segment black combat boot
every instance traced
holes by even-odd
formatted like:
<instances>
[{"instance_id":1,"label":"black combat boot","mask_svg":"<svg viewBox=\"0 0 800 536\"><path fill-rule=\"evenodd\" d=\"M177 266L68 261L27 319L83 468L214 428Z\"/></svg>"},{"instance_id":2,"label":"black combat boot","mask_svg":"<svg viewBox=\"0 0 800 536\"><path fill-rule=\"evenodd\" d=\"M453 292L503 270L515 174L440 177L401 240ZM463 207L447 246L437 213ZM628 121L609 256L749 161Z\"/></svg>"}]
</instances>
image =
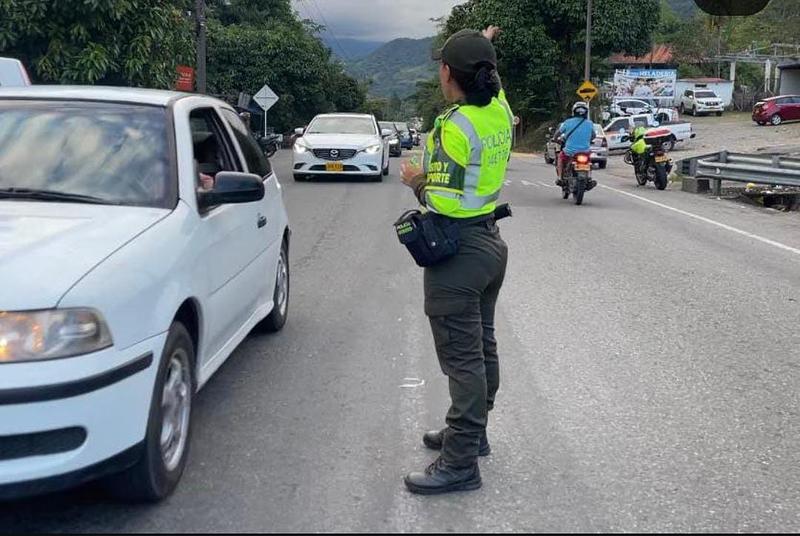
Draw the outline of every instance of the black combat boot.
<instances>
[{"instance_id":1,"label":"black combat boot","mask_svg":"<svg viewBox=\"0 0 800 536\"><path fill-rule=\"evenodd\" d=\"M443 445L444 430L439 430L437 431L429 431L423 435L423 444L428 448L434 450L441 450ZM478 456L488 456L491 452L491 448L486 433L484 432L480 440Z\"/></svg>"},{"instance_id":2,"label":"black combat boot","mask_svg":"<svg viewBox=\"0 0 800 536\"><path fill-rule=\"evenodd\" d=\"M481 487L482 483L478 463L466 468L459 468L451 467L440 457L423 472L413 472L407 475L404 480L407 487L411 492L424 495L431 495L459 491L473 490Z\"/></svg>"}]
</instances>

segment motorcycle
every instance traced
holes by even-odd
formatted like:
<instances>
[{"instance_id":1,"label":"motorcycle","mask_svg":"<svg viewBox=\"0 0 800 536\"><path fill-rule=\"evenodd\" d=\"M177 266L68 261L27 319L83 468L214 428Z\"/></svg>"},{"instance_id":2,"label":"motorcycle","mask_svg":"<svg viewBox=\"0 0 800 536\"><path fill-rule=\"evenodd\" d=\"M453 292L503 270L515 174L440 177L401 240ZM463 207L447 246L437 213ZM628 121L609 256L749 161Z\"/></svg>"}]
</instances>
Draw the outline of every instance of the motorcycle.
<instances>
[{"instance_id":1,"label":"motorcycle","mask_svg":"<svg viewBox=\"0 0 800 536\"><path fill-rule=\"evenodd\" d=\"M630 148L625 153L624 162L634 167L636 179L639 186L643 186L652 181L658 190L664 190L668 183L668 177L673 167L672 160L667 156L665 146L670 143L671 135L670 131L651 131L644 138L648 149L641 155L634 155ZM623 136L622 141L626 142L631 141L631 136Z\"/></svg>"},{"instance_id":2,"label":"motorcycle","mask_svg":"<svg viewBox=\"0 0 800 536\"><path fill-rule=\"evenodd\" d=\"M271 158L276 153L280 146L281 136L277 134L269 134L265 137L259 137L257 141L262 150L267 158Z\"/></svg>"},{"instance_id":3,"label":"motorcycle","mask_svg":"<svg viewBox=\"0 0 800 536\"><path fill-rule=\"evenodd\" d=\"M562 188L562 197L566 200L572 194L576 205L582 205L585 192L589 191L595 187L597 183L591 177L592 170L591 157L591 153L578 153L571 158L563 170L562 177L558 182Z\"/></svg>"}]
</instances>

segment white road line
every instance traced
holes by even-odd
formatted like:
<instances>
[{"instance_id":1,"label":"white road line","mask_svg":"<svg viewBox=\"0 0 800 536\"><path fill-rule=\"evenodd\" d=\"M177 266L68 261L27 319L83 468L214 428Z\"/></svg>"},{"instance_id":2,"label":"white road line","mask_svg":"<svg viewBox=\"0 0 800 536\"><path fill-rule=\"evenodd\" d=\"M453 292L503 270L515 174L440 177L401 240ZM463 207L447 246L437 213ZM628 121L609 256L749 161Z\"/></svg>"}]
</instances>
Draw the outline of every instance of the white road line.
<instances>
[{"instance_id":1,"label":"white road line","mask_svg":"<svg viewBox=\"0 0 800 536\"><path fill-rule=\"evenodd\" d=\"M534 186L534 184L525 180L521 180L521 183L525 186Z\"/></svg>"},{"instance_id":2,"label":"white road line","mask_svg":"<svg viewBox=\"0 0 800 536\"><path fill-rule=\"evenodd\" d=\"M508 186L512 184L512 181L510 180L506 180L505 179L504 183L507 187Z\"/></svg>"},{"instance_id":3,"label":"white road line","mask_svg":"<svg viewBox=\"0 0 800 536\"><path fill-rule=\"evenodd\" d=\"M559 188L559 187L553 184L548 184L540 182L538 184L544 187L551 188Z\"/></svg>"},{"instance_id":4,"label":"white road line","mask_svg":"<svg viewBox=\"0 0 800 536\"><path fill-rule=\"evenodd\" d=\"M746 237L775 247L800 256L800 249L795 248L773 240L748 232L714 220L695 214L664 204L624 191L604 185L599 185L603 188L659 207L685 216L726 230Z\"/></svg>"}]
</instances>

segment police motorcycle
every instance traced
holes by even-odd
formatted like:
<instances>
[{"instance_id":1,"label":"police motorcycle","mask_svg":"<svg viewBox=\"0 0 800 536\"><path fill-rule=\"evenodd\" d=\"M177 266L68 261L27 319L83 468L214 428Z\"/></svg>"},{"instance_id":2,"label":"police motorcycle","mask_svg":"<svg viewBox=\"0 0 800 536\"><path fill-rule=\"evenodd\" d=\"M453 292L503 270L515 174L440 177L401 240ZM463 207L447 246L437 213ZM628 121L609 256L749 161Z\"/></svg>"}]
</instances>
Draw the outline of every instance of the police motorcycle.
<instances>
[{"instance_id":1,"label":"police motorcycle","mask_svg":"<svg viewBox=\"0 0 800 536\"><path fill-rule=\"evenodd\" d=\"M639 186L643 186L652 181L658 190L664 190L668 183L668 177L673 167L672 160L668 157L665 147L670 145L672 133L666 129L656 129L647 131L642 127L638 127L634 133L633 138L627 134L621 138L622 142L634 141L634 145L625 152L624 159L625 163L634 167L636 179ZM634 147L638 143L641 149L638 153Z\"/></svg>"}]
</instances>

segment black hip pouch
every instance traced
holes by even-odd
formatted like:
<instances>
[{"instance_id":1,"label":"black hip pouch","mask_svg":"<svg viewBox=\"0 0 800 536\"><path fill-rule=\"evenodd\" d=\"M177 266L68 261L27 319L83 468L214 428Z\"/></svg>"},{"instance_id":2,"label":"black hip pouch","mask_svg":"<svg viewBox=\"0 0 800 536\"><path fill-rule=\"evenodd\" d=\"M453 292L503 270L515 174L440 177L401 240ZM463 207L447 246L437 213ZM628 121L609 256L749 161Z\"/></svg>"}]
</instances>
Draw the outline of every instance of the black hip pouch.
<instances>
[{"instance_id":1,"label":"black hip pouch","mask_svg":"<svg viewBox=\"0 0 800 536\"><path fill-rule=\"evenodd\" d=\"M458 224L430 212L423 213L418 210L411 210L403 214L394 224L400 243L406 247L418 265L422 267L432 266L454 256L458 252L460 229Z\"/></svg>"}]
</instances>

